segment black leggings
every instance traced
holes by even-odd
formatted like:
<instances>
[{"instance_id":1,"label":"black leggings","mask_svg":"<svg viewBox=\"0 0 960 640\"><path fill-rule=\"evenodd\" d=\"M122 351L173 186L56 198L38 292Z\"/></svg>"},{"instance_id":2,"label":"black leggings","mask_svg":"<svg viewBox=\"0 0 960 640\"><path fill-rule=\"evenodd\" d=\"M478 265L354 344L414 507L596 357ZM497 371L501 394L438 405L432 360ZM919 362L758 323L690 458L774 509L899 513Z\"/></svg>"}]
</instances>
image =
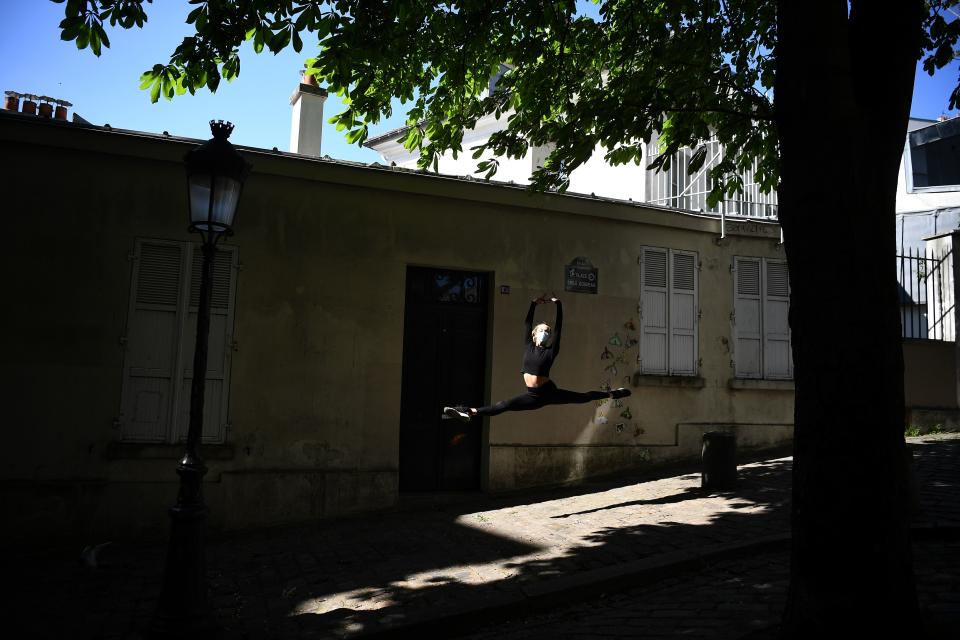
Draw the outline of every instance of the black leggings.
<instances>
[{"instance_id":1,"label":"black leggings","mask_svg":"<svg viewBox=\"0 0 960 640\"><path fill-rule=\"evenodd\" d=\"M527 387L527 393L498 402L494 405L478 408L475 415L482 416L494 416L507 411L525 411L538 409L544 406L558 404L581 404L610 397L610 392L600 391L576 392L558 388L552 380L538 387Z\"/></svg>"}]
</instances>

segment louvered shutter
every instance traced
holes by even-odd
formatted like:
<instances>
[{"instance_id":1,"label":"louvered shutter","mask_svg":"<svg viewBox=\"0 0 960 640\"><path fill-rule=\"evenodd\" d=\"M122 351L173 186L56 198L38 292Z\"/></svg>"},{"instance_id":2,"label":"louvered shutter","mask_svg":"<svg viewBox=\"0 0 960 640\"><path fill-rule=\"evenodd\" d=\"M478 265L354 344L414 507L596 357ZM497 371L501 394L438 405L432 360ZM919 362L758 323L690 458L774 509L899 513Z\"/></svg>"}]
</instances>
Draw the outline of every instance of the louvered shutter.
<instances>
[{"instance_id":1,"label":"louvered shutter","mask_svg":"<svg viewBox=\"0 0 960 640\"><path fill-rule=\"evenodd\" d=\"M121 397L121 438L130 441L164 441L167 437L173 401L174 379L182 269L182 247L178 244L159 241L138 241L135 247L133 272L124 361L124 376Z\"/></svg>"},{"instance_id":2,"label":"louvered shutter","mask_svg":"<svg viewBox=\"0 0 960 640\"><path fill-rule=\"evenodd\" d=\"M696 254L671 250L669 334L670 375L692 375L696 373L697 350L696 339L697 313L697 261Z\"/></svg>"},{"instance_id":3,"label":"louvered shutter","mask_svg":"<svg viewBox=\"0 0 960 640\"><path fill-rule=\"evenodd\" d=\"M757 258L734 257L734 282L735 291L734 306L734 329L735 343L734 347L735 375L740 378L761 378L763 374L762 363L762 327L761 322L762 306L761 283L761 261Z\"/></svg>"},{"instance_id":4,"label":"louvered shutter","mask_svg":"<svg viewBox=\"0 0 960 640\"><path fill-rule=\"evenodd\" d=\"M641 252L641 342L640 346L641 372L649 374L668 374L668 284L667 275L668 255L666 249L646 247Z\"/></svg>"},{"instance_id":5,"label":"louvered shutter","mask_svg":"<svg viewBox=\"0 0 960 640\"><path fill-rule=\"evenodd\" d=\"M764 280L763 284L764 298L763 322L764 338L763 351L764 377L772 379L792 379L792 358L788 320L789 300L789 284L787 264L783 261L764 260Z\"/></svg>"},{"instance_id":6,"label":"louvered shutter","mask_svg":"<svg viewBox=\"0 0 960 640\"><path fill-rule=\"evenodd\" d=\"M231 352L234 298L235 249L231 247L219 247L215 253L212 285L210 323L204 403L202 442L223 442L225 435L229 382L229 359ZM183 372L180 393L183 400L179 406L175 435L178 440L185 440L189 426L189 404L193 374L193 362L202 271L202 249L194 244L191 248L189 283L189 303L181 352Z\"/></svg>"}]
</instances>

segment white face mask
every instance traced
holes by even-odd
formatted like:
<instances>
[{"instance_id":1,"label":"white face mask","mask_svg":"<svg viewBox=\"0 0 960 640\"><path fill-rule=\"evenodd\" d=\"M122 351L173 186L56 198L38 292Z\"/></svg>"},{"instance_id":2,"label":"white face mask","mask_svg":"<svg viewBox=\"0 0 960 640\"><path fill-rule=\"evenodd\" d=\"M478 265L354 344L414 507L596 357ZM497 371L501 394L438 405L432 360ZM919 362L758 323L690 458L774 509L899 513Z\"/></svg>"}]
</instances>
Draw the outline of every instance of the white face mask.
<instances>
[{"instance_id":1,"label":"white face mask","mask_svg":"<svg viewBox=\"0 0 960 640\"><path fill-rule=\"evenodd\" d=\"M551 335L551 331L544 329L538 329L535 333L535 342L537 346L543 346L549 339Z\"/></svg>"}]
</instances>

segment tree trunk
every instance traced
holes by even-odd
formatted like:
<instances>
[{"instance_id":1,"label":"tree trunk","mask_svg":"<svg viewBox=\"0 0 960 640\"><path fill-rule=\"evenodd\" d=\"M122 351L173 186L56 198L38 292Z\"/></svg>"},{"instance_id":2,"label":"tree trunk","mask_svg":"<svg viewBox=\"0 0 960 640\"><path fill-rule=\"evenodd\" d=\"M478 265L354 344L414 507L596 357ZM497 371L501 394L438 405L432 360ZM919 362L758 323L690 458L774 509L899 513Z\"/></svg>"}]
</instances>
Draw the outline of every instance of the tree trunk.
<instances>
[{"instance_id":1,"label":"tree trunk","mask_svg":"<svg viewBox=\"0 0 960 640\"><path fill-rule=\"evenodd\" d=\"M905 464L903 370L895 265L895 200L898 170L909 114L923 7L923 2L877 3L839 0L811 3L779 1L775 106L782 163L779 209L791 279L791 313L796 389L792 521L791 579L781 633L782 638L921 636L912 566L907 505L907 473Z\"/></svg>"}]
</instances>

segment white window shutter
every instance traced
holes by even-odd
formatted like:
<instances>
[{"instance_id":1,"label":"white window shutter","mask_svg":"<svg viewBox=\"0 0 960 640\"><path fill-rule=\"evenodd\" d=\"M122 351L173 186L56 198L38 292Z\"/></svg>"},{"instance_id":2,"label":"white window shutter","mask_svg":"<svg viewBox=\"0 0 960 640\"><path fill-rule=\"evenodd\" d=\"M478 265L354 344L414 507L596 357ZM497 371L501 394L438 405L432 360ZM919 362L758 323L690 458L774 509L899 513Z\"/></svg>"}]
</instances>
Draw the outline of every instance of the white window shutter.
<instances>
[{"instance_id":1,"label":"white window shutter","mask_svg":"<svg viewBox=\"0 0 960 640\"><path fill-rule=\"evenodd\" d=\"M792 379L792 355L788 317L789 305L789 281L786 261L764 260L763 278L764 304L763 318L764 340L763 351L764 359L764 377L772 379Z\"/></svg>"},{"instance_id":2,"label":"white window shutter","mask_svg":"<svg viewBox=\"0 0 960 640\"><path fill-rule=\"evenodd\" d=\"M223 442L225 438L229 382L229 360L231 352L236 266L236 252L234 247L218 247L214 259L210 322L204 401L202 441L206 443ZM199 246L191 245L188 308L181 353L183 367L178 416L175 433L176 440L186 440L189 424L189 416L200 287L202 275L202 252Z\"/></svg>"},{"instance_id":3,"label":"white window shutter","mask_svg":"<svg viewBox=\"0 0 960 640\"><path fill-rule=\"evenodd\" d=\"M698 309L697 304L697 257L695 253L671 250L669 330L670 375L692 375L696 374L697 353L696 334Z\"/></svg>"},{"instance_id":4,"label":"white window shutter","mask_svg":"<svg viewBox=\"0 0 960 640\"><path fill-rule=\"evenodd\" d=\"M176 347L179 327L178 310L180 303L182 259L182 248L179 243L156 241L136 241L124 360L124 372L121 396L121 438L125 440L154 442L167 440L173 399Z\"/></svg>"},{"instance_id":5,"label":"white window shutter","mask_svg":"<svg viewBox=\"0 0 960 640\"><path fill-rule=\"evenodd\" d=\"M640 347L641 372L648 374L665 374L669 373L668 364L668 254L666 249L650 247L643 247L641 254L641 329Z\"/></svg>"},{"instance_id":6,"label":"white window shutter","mask_svg":"<svg viewBox=\"0 0 960 640\"><path fill-rule=\"evenodd\" d=\"M761 262L759 258L734 257L734 346L735 376L741 378L759 378L763 377L762 358L762 328L761 321L762 307Z\"/></svg>"}]
</instances>

